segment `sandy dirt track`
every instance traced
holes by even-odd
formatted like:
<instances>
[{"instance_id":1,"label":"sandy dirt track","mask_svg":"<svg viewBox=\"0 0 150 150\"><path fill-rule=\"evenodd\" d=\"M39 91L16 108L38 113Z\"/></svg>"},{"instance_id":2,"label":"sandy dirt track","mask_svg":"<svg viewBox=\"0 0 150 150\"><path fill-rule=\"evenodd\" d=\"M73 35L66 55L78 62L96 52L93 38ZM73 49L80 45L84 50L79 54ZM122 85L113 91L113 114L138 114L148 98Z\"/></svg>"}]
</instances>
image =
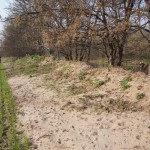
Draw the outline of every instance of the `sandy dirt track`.
<instances>
[{"instance_id":1,"label":"sandy dirt track","mask_svg":"<svg viewBox=\"0 0 150 150\"><path fill-rule=\"evenodd\" d=\"M84 112L75 110L70 111L66 109L63 109L63 107L66 103L67 99L64 97L60 98L56 92L46 89L43 85L43 81L44 75L42 75L37 77L21 76L12 77L9 79L9 83L12 89L17 102L17 106L19 114L19 119L27 136L32 142L31 149L44 150L137 150L150 150L150 118L149 113L142 111L132 112L128 111L124 112L102 113L103 114L96 113L92 113L89 111Z\"/></svg>"}]
</instances>

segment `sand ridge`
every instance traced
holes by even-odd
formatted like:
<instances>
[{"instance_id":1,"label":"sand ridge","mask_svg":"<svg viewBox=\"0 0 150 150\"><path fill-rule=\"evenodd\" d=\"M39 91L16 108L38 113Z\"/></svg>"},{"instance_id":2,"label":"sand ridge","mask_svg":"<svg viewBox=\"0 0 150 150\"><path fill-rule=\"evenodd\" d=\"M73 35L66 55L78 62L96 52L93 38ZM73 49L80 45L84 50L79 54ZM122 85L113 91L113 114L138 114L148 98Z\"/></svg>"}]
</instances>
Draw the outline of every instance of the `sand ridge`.
<instances>
[{"instance_id":1,"label":"sand ridge","mask_svg":"<svg viewBox=\"0 0 150 150\"><path fill-rule=\"evenodd\" d=\"M9 83L13 91L13 93L16 99L19 115L19 119L23 127L22 127L25 133L32 143L31 149L44 150L131 150L137 149L144 150L150 150L150 117L148 112L142 111L137 111L133 112L131 111L106 113L108 112L98 113L89 111L90 109L86 111L79 111L75 109L64 109L64 105L71 99L71 97L59 96L57 91L47 89L43 84L44 75L34 77L24 76L23 75L10 78ZM130 96L130 91L128 91L126 95ZM150 87L143 87L145 90ZM147 103L149 98L147 97ZM71 102L72 104L73 98Z\"/></svg>"}]
</instances>

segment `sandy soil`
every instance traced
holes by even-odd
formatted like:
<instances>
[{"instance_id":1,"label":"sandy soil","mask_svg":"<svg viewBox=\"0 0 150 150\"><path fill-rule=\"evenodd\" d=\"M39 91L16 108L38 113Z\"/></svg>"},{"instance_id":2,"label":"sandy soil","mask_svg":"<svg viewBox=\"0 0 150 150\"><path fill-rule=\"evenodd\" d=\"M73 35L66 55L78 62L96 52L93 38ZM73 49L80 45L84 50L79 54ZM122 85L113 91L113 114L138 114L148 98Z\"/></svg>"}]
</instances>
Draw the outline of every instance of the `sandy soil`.
<instances>
[{"instance_id":1,"label":"sandy soil","mask_svg":"<svg viewBox=\"0 0 150 150\"><path fill-rule=\"evenodd\" d=\"M62 98L53 90L46 89L43 82L44 75L36 77L22 76L17 77L13 77L9 79L9 84L11 85L15 98L16 98L20 121L26 134L32 143L31 149L44 150L134 150L138 149L143 150L150 150L150 118L149 113L145 111L141 111L131 112L132 111L119 112L105 113L107 112L99 113L88 111L77 111L76 109L72 110L63 109L69 97L67 99L62 93ZM126 93L129 96L130 91Z\"/></svg>"},{"instance_id":2,"label":"sandy soil","mask_svg":"<svg viewBox=\"0 0 150 150\"><path fill-rule=\"evenodd\" d=\"M140 73L132 74L122 69L116 68L112 69L111 71L106 69L94 69L85 64L77 63L65 64L65 62L60 62L56 70L50 73L36 76L31 75L29 76L22 75L20 76L10 77L8 81L11 87L17 103L18 112L19 116L19 120L25 133L32 143L31 149L44 150L138 150L150 150L150 77ZM131 87L124 91L121 90L120 85L120 81L124 78L130 76L134 79L130 83ZM104 80L112 79L107 84L97 88L93 86L95 79ZM83 82L78 79L78 76L81 71L86 73L86 78ZM138 93L143 93L146 95L143 99L138 101L135 96ZM66 78L66 71L69 72L69 77ZM122 109L125 105L127 110Z\"/></svg>"}]
</instances>

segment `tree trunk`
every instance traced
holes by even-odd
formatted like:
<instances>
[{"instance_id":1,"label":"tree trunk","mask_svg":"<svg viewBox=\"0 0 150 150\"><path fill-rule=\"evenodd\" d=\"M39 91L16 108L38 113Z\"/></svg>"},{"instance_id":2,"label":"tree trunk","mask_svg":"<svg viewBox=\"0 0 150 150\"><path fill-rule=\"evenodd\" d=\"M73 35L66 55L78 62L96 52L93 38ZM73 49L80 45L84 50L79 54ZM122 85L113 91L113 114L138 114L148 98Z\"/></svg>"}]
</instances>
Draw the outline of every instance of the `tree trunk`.
<instances>
[{"instance_id":1,"label":"tree trunk","mask_svg":"<svg viewBox=\"0 0 150 150\"><path fill-rule=\"evenodd\" d=\"M116 56L116 49L114 49L114 47L112 45L110 46L111 50L109 58L109 63L111 66L115 66Z\"/></svg>"},{"instance_id":2,"label":"tree trunk","mask_svg":"<svg viewBox=\"0 0 150 150\"><path fill-rule=\"evenodd\" d=\"M122 64L123 52L123 46L121 46L120 48L119 46L118 55L118 59L117 66L121 66Z\"/></svg>"},{"instance_id":3,"label":"tree trunk","mask_svg":"<svg viewBox=\"0 0 150 150\"><path fill-rule=\"evenodd\" d=\"M87 62L91 61L90 60L91 51L91 47L89 47L87 54Z\"/></svg>"},{"instance_id":4,"label":"tree trunk","mask_svg":"<svg viewBox=\"0 0 150 150\"><path fill-rule=\"evenodd\" d=\"M73 60L72 51L70 49L69 54L69 60Z\"/></svg>"},{"instance_id":5,"label":"tree trunk","mask_svg":"<svg viewBox=\"0 0 150 150\"><path fill-rule=\"evenodd\" d=\"M75 59L77 62L78 58L78 46L76 44L75 49Z\"/></svg>"},{"instance_id":6,"label":"tree trunk","mask_svg":"<svg viewBox=\"0 0 150 150\"><path fill-rule=\"evenodd\" d=\"M85 54L86 49L85 51L86 48L85 43L84 45L82 45L79 56L79 61L83 61Z\"/></svg>"},{"instance_id":7,"label":"tree trunk","mask_svg":"<svg viewBox=\"0 0 150 150\"><path fill-rule=\"evenodd\" d=\"M114 55L110 56L110 61L109 61L111 66L115 66L115 58L112 56Z\"/></svg>"}]
</instances>

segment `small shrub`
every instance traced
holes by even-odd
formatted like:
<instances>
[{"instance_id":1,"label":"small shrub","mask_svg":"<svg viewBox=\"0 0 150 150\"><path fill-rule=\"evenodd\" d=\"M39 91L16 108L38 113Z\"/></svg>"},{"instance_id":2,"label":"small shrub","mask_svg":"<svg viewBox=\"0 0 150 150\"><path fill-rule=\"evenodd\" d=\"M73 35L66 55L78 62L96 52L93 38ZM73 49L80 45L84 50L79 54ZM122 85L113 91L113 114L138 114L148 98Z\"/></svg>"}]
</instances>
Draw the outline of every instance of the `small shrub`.
<instances>
[{"instance_id":1,"label":"small shrub","mask_svg":"<svg viewBox=\"0 0 150 150\"><path fill-rule=\"evenodd\" d=\"M63 76L67 79L69 78L71 74L70 70L68 70L64 72Z\"/></svg>"},{"instance_id":2,"label":"small shrub","mask_svg":"<svg viewBox=\"0 0 150 150\"><path fill-rule=\"evenodd\" d=\"M67 89L70 95L76 95L81 94L86 92L86 89L83 87L82 86L78 87L74 85L72 85L67 88Z\"/></svg>"},{"instance_id":3,"label":"small shrub","mask_svg":"<svg viewBox=\"0 0 150 150\"><path fill-rule=\"evenodd\" d=\"M128 110L129 108L129 103L126 101L124 101L120 99L112 99L112 98L108 100L108 105L112 106L113 109L116 109L114 108L121 110Z\"/></svg>"},{"instance_id":4,"label":"small shrub","mask_svg":"<svg viewBox=\"0 0 150 150\"><path fill-rule=\"evenodd\" d=\"M96 86L94 87L99 87L105 84L105 82L98 79L96 79L94 85Z\"/></svg>"},{"instance_id":5,"label":"small shrub","mask_svg":"<svg viewBox=\"0 0 150 150\"><path fill-rule=\"evenodd\" d=\"M143 99L145 96L145 94L143 93L137 93L136 95L136 99L139 100Z\"/></svg>"},{"instance_id":6,"label":"small shrub","mask_svg":"<svg viewBox=\"0 0 150 150\"><path fill-rule=\"evenodd\" d=\"M78 79L80 80L84 80L86 77L86 73L81 71L78 75Z\"/></svg>"},{"instance_id":7,"label":"small shrub","mask_svg":"<svg viewBox=\"0 0 150 150\"><path fill-rule=\"evenodd\" d=\"M102 98L104 96L101 94L98 94L94 95L83 95L85 99L93 100L98 98Z\"/></svg>"},{"instance_id":8,"label":"small shrub","mask_svg":"<svg viewBox=\"0 0 150 150\"><path fill-rule=\"evenodd\" d=\"M102 87L100 86L104 85L111 80L109 77L108 79L103 81L98 79L95 80L94 85L96 87Z\"/></svg>"},{"instance_id":9,"label":"small shrub","mask_svg":"<svg viewBox=\"0 0 150 150\"><path fill-rule=\"evenodd\" d=\"M31 55L33 56L30 56L33 61L38 63L42 61L43 59L44 61L45 56L35 55Z\"/></svg>"},{"instance_id":10,"label":"small shrub","mask_svg":"<svg viewBox=\"0 0 150 150\"><path fill-rule=\"evenodd\" d=\"M103 98L105 96L101 94L97 94L96 93L95 98Z\"/></svg>"},{"instance_id":11,"label":"small shrub","mask_svg":"<svg viewBox=\"0 0 150 150\"><path fill-rule=\"evenodd\" d=\"M125 77L120 83L120 85L123 91L124 90L125 90L131 87L132 86L128 83L133 80L132 79L131 77Z\"/></svg>"},{"instance_id":12,"label":"small shrub","mask_svg":"<svg viewBox=\"0 0 150 150\"><path fill-rule=\"evenodd\" d=\"M94 107L94 111L96 112L100 112L98 113L102 114L100 113L104 112L103 107L100 105L95 105Z\"/></svg>"}]
</instances>

